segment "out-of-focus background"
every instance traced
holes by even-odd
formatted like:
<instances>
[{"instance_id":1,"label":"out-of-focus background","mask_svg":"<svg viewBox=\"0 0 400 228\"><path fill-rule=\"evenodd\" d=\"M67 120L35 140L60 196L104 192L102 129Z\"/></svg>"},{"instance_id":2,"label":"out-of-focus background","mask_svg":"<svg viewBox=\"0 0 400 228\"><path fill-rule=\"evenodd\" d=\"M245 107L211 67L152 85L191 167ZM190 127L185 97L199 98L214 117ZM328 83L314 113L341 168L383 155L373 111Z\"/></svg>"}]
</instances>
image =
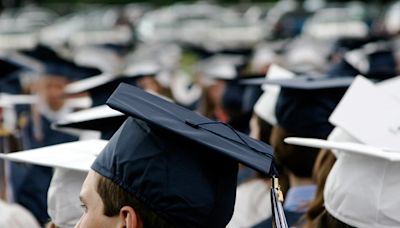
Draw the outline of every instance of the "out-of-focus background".
<instances>
[{"instance_id":1,"label":"out-of-focus background","mask_svg":"<svg viewBox=\"0 0 400 228\"><path fill-rule=\"evenodd\" d=\"M282 108L282 112L300 110L276 116L275 108L280 90L263 85L263 79L285 79L288 73L281 68L291 71L290 76L312 76L312 79L353 78L358 75L364 75L375 83L400 75L400 1L329 1L325 0L233 1L190 1L156 0L136 2L124 0L72 0L68 1L44 0L0 0L0 153L7 153L49 146L81 139L98 138L109 139L122 122L104 106L108 98L121 82L137 86L149 92L215 120L230 124L233 128L269 144L273 128L287 126L301 128L294 136L327 138L326 129L332 130L333 126L328 121L329 116L350 84L341 87L339 92L331 90L326 102L317 102L304 109L293 100L294 107ZM15 203L24 207L35 221L43 225L51 219L57 224L53 208L48 208L53 198L47 194L53 173L52 168L0 160L0 202ZM269 205L268 186L263 179L254 189L263 190L259 198L248 192L238 194L237 202L242 203L236 210L230 227L249 227L271 216L264 209ZM83 110L93 110L92 114L85 114L84 133L59 129L55 125L61 122L78 121L68 115ZM302 161L289 164L281 163L282 173L289 172L286 166L294 165L301 170L309 170L305 178L312 184L311 171L315 162L316 152L309 163L303 161L304 157L292 157L288 161ZM239 185L259 176L252 170L242 167L238 177ZM306 117L300 113L311 108L329 109L322 114L317 110ZM319 128L313 129L315 123L322 124L323 135L319 135ZM71 224L79 219L79 213L68 219ZM106 119L92 125L89 119ZM288 190L293 183L286 182L283 186ZM296 123L306 123L310 120L310 128Z\"/></svg>"}]
</instances>

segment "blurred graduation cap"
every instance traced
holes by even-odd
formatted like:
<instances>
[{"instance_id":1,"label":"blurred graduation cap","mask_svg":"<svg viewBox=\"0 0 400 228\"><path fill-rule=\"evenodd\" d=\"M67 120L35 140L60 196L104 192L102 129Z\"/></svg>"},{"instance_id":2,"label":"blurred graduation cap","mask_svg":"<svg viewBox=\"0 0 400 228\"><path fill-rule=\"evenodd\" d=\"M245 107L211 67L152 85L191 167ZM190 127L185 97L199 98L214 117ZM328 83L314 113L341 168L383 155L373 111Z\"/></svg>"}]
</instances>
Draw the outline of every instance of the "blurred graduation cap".
<instances>
[{"instance_id":1,"label":"blurred graduation cap","mask_svg":"<svg viewBox=\"0 0 400 228\"><path fill-rule=\"evenodd\" d=\"M5 57L1 57L3 58L0 58L0 90L7 93L18 94L22 92L21 76L23 72L31 71L31 68L28 67L18 63L9 58Z\"/></svg>"},{"instance_id":2,"label":"blurred graduation cap","mask_svg":"<svg viewBox=\"0 0 400 228\"><path fill-rule=\"evenodd\" d=\"M83 141L79 141L59 144L35 149L12 153L6 154L0 154L0 158L7 160L32 164L50 167L61 168L80 171L89 171L91 165L97 156L105 146L108 142L105 140L85 140Z\"/></svg>"},{"instance_id":3,"label":"blurred graduation cap","mask_svg":"<svg viewBox=\"0 0 400 228\"><path fill-rule=\"evenodd\" d=\"M205 77L210 79L225 80L235 80L238 76L238 69L245 64L245 57L239 55L217 54L201 61L198 65L198 71Z\"/></svg>"},{"instance_id":4,"label":"blurred graduation cap","mask_svg":"<svg viewBox=\"0 0 400 228\"><path fill-rule=\"evenodd\" d=\"M384 80L392 77L397 76L396 67L396 62L395 58L391 49L392 45L390 42L382 41L384 42L379 42L369 43L365 45L361 48L346 53L344 58L346 62L356 69L362 74L369 78L381 80Z\"/></svg>"},{"instance_id":5,"label":"blurred graduation cap","mask_svg":"<svg viewBox=\"0 0 400 228\"><path fill-rule=\"evenodd\" d=\"M339 78L339 83L337 78L329 78L321 81L317 80L312 80L302 79L296 82L295 79L284 80L279 83L281 87L280 93L275 108L275 114L279 125L292 134L296 134L300 136L305 136L321 138L326 138L334 127L328 121L329 117L343 96L348 87L351 83L353 79Z\"/></svg>"},{"instance_id":6,"label":"blurred graduation cap","mask_svg":"<svg viewBox=\"0 0 400 228\"><path fill-rule=\"evenodd\" d=\"M0 93L0 107L11 107L15 105L32 104L38 102L38 97L34 95L17 95L4 93Z\"/></svg>"},{"instance_id":7,"label":"blurred graduation cap","mask_svg":"<svg viewBox=\"0 0 400 228\"><path fill-rule=\"evenodd\" d=\"M68 132L75 132L79 133L83 130L97 131L101 132L101 138L108 140L118 129L126 119L127 117L122 113L112 109L105 105L100 106L81 111L76 112L68 114L63 118L57 122L53 123L52 127L57 130Z\"/></svg>"},{"instance_id":8,"label":"blurred graduation cap","mask_svg":"<svg viewBox=\"0 0 400 228\"><path fill-rule=\"evenodd\" d=\"M360 143L356 141L346 141L338 142L329 140L325 140L305 138L286 138L285 142L289 144L296 145L327 149L340 152L336 162L329 174L327 178L324 190L324 204L327 211L335 218L353 227L385 227L392 228L400 226L400 220L397 213L400 208L400 202L397 196L400 189L400 179L399 175L400 149L392 150Z\"/></svg>"},{"instance_id":9,"label":"blurred graduation cap","mask_svg":"<svg viewBox=\"0 0 400 228\"><path fill-rule=\"evenodd\" d=\"M312 76L305 75L299 75L295 77L290 79L270 79L266 78L248 79L242 79L241 82L242 84L255 85L264 85L262 84L271 85L275 85L290 89L315 90L333 88L341 88L350 86L354 79L354 77L347 76L337 77Z\"/></svg>"},{"instance_id":10,"label":"blurred graduation cap","mask_svg":"<svg viewBox=\"0 0 400 228\"><path fill-rule=\"evenodd\" d=\"M42 45L38 45L35 49L21 52L25 55L40 61L44 64L44 75L49 76L60 76L65 77L73 81L92 76L101 74L101 71L96 68L81 66L78 65L73 62L66 59L62 57L56 52L52 49L48 47Z\"/></svg>"},{"instance_id":11,"label":"blurred graduation cap","mask_svg":"<svg viewBox=\"0 0 400 228\"><path fill-rule=\"evenodd\" d=\"M134 195L168 222L178 226L214 227L225 226L229 221L232 214L236 189L237 162L240 162L266 175L275 175L272 151L268 145L250 138L246 135L236 131L224 123L214 121L150 94L138 88L125 84L121 84L108 100L107 105L130 116L110 140L108 145L97 158L91 168L98 173L114 182L130 193ZM171 208L170 200L174 198L174 204ZM166 186L174 186L173 190ZM193 184L187 185L188 181Z\"/></svg>"},{"instance_id":12,"label":"blurred graduation cap","mask_svg":"<svg viewBox=\"0 0 400 228\"><path fill-rule=\"evenodd\" d=\"M265 91L260 97L254 106L253 110L258 116L272 125L277 125L277 120L275 114L275 109L277 101L279 96L280 90L280 86L274 85L263 84L261 88ZM270 80L276 80L291 79L296 75L294 73L274 64L270 66L270 67L265 77Z\"/></svg>"},{"instance_id":13,"label":"blurred graduation cap","mask_svg":"<svg viewBox=\"0 0 400 228\"><path fill-rule=\"evenodd\" d=\"M124 82L130 84L136 84L138 78L134 77L119 76L112 74L104 73L97 76L91 77L74 82L67 85L64 91L66 95L70 95L88 92L92 100L92 106L104 105L109 97L121 82Z\"/></svg>"}]
</instances>

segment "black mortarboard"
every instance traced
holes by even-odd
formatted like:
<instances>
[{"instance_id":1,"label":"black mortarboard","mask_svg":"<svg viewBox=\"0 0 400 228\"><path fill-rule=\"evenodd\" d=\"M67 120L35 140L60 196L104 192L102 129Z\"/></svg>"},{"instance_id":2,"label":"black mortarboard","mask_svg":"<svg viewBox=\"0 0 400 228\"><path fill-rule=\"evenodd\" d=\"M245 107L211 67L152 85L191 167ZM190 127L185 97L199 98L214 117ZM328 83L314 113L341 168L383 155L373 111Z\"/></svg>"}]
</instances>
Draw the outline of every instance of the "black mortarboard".
<instances>
[{"instance_id":1,"label":"black mortarboard","mask_svg":"<svg viewBox=\"0 0 400 228\"><path fill-rule=\"evenodd\" d=\"M52 127L56 129L61 131L76 130L90 130L97 131L101 132L101 139L109 140L111 137L118 129L126 119L127 117L121 113L112 109L104 105L84 110L68 114L63 118L54 123L53 123Z\"/></svg>"},{"instance_id":2,"label":"black mortarboard","mask_svg":"<svg viewBox=\"0 0 400 228\"><path fill-rule=\"evenodd\" d=\"M106 103L111 107L128 115L128 119L114 135L107 146L97 158L91 168L100 174L111 180L136 197L156 213L177 227L225 227L232 215L236 189L237 161L241 162L267 175L273 174L272 151L268 145L250 138L248 136L234 130L228 125L214 121L129 85L121 84Z\"/></svg>"},{"instance_id":3,"label":"black mortarboard","mask_svg":"<svg viewBox=\"0 0 400 228\"><path fill-rule=\"evenodd\" d=\"M9 59L0 59L0 91L8 93L17 94L21 93L22 89L20 81L20 74L25 70L30 70L29 68L15 62Z\"/></svg>"},{"instance_id":4,"label":"black mortarboard","mask_svg":"<svg viewBox=\"0 0 400 228\"><path fill-rule=\"evenodd\" d=\"M80 66L71 61L68 60L60 56L60 55L50 48L42 45L38 45L34 50L32 50L21 52L25 55L40 61L44 63L44 71L45 75L50 76L62 76L67 78L71 80L77 80L85 78L92 76L101 74L101 71L99 69L90 67Z\"/></svg>"},{"instance_id":5,"label":"black mortarboard","mask_svg":"<svg viewBox=\"0 0 400 228\"><path fill-rule=\"evenodd\" d=\"M297 87L293 80L288 80L287 84L283 81L280 83L281 89L275 109L275 112L277 119L279 125L290 133L304 137L326 138L334 127L328 121L330 115L343 96L349 85L345 83L338 83L336 78L331 78L329 79L323 79L320 83L316 79L308 82L306 81L299 82ZM308 83L312 85L305 85Z\"/></svg>"}]
</instances>

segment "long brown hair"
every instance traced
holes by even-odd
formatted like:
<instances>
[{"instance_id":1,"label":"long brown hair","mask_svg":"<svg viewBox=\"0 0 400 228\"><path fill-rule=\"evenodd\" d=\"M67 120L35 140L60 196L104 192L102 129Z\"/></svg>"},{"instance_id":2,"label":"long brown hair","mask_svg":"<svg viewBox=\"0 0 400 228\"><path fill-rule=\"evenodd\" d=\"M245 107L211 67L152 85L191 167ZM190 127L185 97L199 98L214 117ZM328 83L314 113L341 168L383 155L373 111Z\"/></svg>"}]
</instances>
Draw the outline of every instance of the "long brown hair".
<instances>
[{"instance_id":1,"label":"long brown hair","mask_svg":"<svg viewBox=\"0 0 400 228\"><path fill-rule=\"evenodd\" d=\"M334 155L330 150L322 149L319 154L316 160L313 171L313 178L317 186L317 191L314 200L310 202L308 211L305 216L306 221L304 227L309 228L316 227L316 221L318 217L322 215L325 211L323 195L325 183L328 175L333 166L336 161L336 157Z\"/></svg>"}]
</instances>

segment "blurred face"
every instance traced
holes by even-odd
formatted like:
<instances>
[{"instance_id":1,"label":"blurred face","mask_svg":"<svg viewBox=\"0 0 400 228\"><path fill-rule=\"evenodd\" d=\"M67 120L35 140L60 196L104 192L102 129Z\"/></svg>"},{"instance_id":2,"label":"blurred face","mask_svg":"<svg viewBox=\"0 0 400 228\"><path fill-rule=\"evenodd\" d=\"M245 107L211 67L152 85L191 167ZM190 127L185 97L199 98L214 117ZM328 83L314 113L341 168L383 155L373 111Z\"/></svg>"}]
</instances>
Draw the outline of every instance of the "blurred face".
<instances>
[{"instance_id":1,"label":"blurred face","mask_svg":"<svg viewBox=\"0 0 400 228\"><path fill-rule=\"evenodd\" d=\"M56 110L57 110L62 107L64 103L64 99L63 97L64 93L64 89L68 82L65 78L56 76L55 77L51 76L53 77L47 77L40 82L39 87L39 94L46 102L51 109Z\"/></svg>"},{"instance_id":2,"label":"blurred face","mask_svg":"<svg viewBox=\"0 0 400 228\"><path fill-rule=\"evenodd\" d=\"M88 174L88 175L83 184L80 194L80 198L84 212L84 213L78 223L75 227L78 228L105 228L124 227L121 221L119 216L109 217L105 216L103 212L104 210L104 206L102 200L100 196L97 192L97 183L99 175L91 169Z\"/></svg>"}]
</instances>

